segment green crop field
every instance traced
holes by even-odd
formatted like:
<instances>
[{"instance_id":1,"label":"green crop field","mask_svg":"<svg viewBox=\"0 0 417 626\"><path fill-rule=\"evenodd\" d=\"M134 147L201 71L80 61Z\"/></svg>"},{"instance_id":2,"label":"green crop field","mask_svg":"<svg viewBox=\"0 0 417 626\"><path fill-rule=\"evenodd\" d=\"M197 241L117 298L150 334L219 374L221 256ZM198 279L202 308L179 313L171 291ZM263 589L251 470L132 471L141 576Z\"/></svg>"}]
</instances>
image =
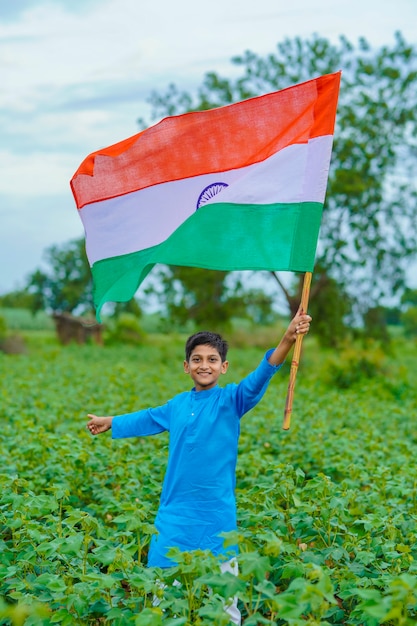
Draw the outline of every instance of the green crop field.
<instances>
[{"instance_id":1,"label":"green crop field","mask_svg":"<svg viewBox=\"0 0 417 626\"><path fill-rule=\"evenodd\" d=\"M405 625L417 623L417 385L417 348L398 337L388 357L373 347L347 349L338 354L321 352L311 337L306 339L296 387L291 430L281 430L289 370L287 364L273 380L261 404L243 418L237 473L239 577L220 573L216 560L207 553L177 555L179 567L164 571L146 567L146 558L167 457L168 436L112 441L108 433L94 438L85 430L86 413L115 414L160 404L176 393L189 388L190 380L182 373L182 337L155 337L139 347L57 346L54 341L35 340L24 355L0 355L0 624L32 625L61 624L150 625L229 624L223 609L224 598L239 595L244 626L263 624L310 624ZM229 372L221 383L236 381L258 363L263 353L259 347L231 347ZM180 587L170 585L175 578L183 583ZM162 601L153 607L154 594Z\"/></svg>"}]
</instances>

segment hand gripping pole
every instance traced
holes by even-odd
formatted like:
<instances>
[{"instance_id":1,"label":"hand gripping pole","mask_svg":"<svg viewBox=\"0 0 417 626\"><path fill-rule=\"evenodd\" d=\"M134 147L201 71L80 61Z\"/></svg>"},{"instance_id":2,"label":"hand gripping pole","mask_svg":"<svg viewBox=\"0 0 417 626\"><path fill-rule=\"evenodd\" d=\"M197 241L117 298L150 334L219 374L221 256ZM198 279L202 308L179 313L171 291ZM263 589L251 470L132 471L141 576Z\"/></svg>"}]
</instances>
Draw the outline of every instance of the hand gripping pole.
<instances>
[{"instance_id":1,"label":"hand gripping pole","mask_svg":"<svg viewBox=\"0 0 417 626\"><path fill-rule=\"evenodd\" d=\"M302 343L304 335L302 334L298 334L296 340L291 365L288 389L284 414L283 429L285 430L289 430L291 421L291 417L295 384L299 363ZM312 273L307 271L304 276L303 287L301 301L301 308L303 313L307 313Z\"/></svg>"}]
</instances>

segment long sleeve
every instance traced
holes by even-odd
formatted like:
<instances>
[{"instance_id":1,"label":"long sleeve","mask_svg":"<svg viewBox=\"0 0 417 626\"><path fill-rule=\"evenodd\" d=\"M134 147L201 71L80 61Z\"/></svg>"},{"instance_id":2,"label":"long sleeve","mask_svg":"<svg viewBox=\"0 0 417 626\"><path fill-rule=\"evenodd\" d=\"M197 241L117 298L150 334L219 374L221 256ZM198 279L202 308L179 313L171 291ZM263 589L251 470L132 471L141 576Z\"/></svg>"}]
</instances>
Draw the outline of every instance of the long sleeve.
<instances>
[{"instance_id":1,"label":"long sleeve","mask_svg":"<svg viewBox=\"0 0 417 626\"><path fill-rule=\"evenodd\" d=\"M120 415L113 418L112 425L112 439L140 436L154 435L169 430L170 403L169 402L164 405L154 408L150 408L127 414Z\"/></svg>"},{"instance_id":2,"label":"long sleeve","mask_svg":"<svg viewBox=\"0 0 417 626\"><path fill-rule=\"evenodd\" d=\"M263 396L273 375L282 367L282 364L276 366L269 363L268 358L273 351L271 348L265 355L258 367L241 381L237 386L236 393L236 410L241 417L257 404Z\"/></svg>"}]
</instances>

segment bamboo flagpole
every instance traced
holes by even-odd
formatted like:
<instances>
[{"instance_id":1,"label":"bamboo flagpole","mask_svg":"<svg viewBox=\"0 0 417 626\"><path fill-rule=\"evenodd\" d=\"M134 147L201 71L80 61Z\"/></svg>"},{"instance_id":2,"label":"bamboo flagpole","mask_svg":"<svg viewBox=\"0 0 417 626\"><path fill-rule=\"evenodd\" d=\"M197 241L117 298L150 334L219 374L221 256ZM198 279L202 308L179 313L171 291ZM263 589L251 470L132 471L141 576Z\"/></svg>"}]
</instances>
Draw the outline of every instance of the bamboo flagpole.
<instances>
[{"instance_id":1,"label":"bamboo flagpole","mask_svg":"<svg viewBox=\"0 0 417 626\"><path fill-rule=\"evenodd\" d=\"M283 430L289 430L291 421L291 417L296 377L298 369L302 343L304 335L302 334L297 335L297 336L294 348L293 357L291 363L290 376L284 413ZM312 276L312 272L306 272L304 276L303 287L301 301L301 308L303 313L307 313L311 282Z\"/></svg>"}]
</instances>

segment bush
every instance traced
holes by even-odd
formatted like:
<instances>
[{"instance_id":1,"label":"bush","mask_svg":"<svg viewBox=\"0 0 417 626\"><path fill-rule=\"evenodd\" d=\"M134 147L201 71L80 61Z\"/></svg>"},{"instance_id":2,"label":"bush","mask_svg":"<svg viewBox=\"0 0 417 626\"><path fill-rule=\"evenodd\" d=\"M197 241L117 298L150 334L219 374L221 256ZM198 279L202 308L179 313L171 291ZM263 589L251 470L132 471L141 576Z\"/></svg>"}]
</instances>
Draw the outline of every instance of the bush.
<instances>
[{"instance_id":1,"label":"bush","mask_svg":"<svg viewBox=\"0 0 417 626\"><path fill-rule=\"evenodd\" d=\"M362 381L385 375L385 355L381 348L376 346L365 349L352 347L339 352L338 356L332 356L327 363L325 375L327 382L341 389L347 389Z\"/></svg>"},{"instance_id":2,"label":"bush","mask_svg":"<svg viewBox=\"0 0 417 626\"><path fill-rule=\"evenodd\" d=\"M137 317L135 315L128 313L122 313L113 321L109 324L107 332L105 335L105 343L112 344L122 343L132 345L138 345L143 342L145 335L139 322Z\"/></svg>"},{"instance_id":3,"label":"bush","mask_svg":"<svg viewBox=\"0 0 417 626\"><path fill-rule=\"evenodd\" d=\"M26 352L26 346L24 341L22 337L18 335L14 335L8 336L7 331L7 326L6 322L4 318L0 316L0 351L9 354L20 354Z\"/></svg>"},{"instance_id":4,"label":"bush","mask_svg":"<svg viewBox=\"0 0 417 626\"><path fill-rule=\"evenodd\" d=\"M245 329L241 324L230 333L230 337L226 337L228 340L230 346L234 348L243 348L248 347L265 349L276 346L285 331L286 327L284 323L279 322L279 323L272 326L266 326L258 327L251 324Z\"/></svg>"},{"instance_id":5,"label":"bush","mask_svg":"<svg viewBox=\"0 0 417 626\"><path fill-rule=\"evenodd\" d=\"M6 336L7 332L7 326L4 317L0 316L0 342L4 340Z\"/></svg>"},{"instance_id":6,"label":"bush","mask_svg":"<svg viewBox=\"0 0 417 626\"><path fill-rule=\"evenodd\" d=\"M15 334L6 337L6 338L0 340L0 350L7 354L23 354L27 352L26 345L24 339L20 335Z\"/></svg>"},{"instance_id":7,"label":"bush","mask_svg":"<svg viewBox=\"0 0 417 626\"><path fill-rule=\"evenodd\" d=\"M406 335L417 336L417 307L409 307L406 311L402 313L401 318L404 328Z\"/></svg>"}]
</instances>

